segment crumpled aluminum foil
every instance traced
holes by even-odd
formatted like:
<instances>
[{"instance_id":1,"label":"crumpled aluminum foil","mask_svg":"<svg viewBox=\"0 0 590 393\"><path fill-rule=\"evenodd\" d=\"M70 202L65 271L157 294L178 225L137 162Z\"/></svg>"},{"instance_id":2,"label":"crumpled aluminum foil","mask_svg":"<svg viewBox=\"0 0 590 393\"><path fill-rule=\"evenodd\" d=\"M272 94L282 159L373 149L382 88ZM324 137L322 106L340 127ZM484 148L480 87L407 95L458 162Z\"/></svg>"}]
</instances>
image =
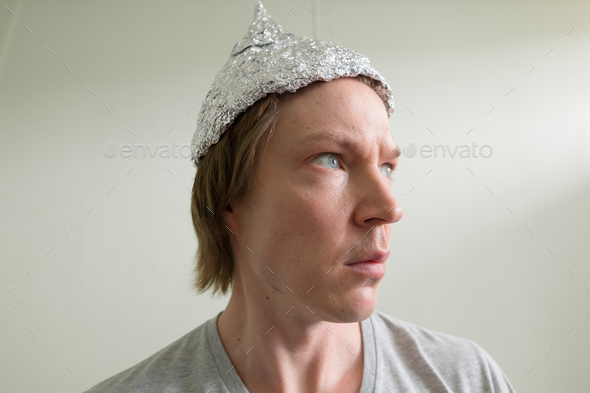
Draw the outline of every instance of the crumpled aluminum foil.
<instances>
[{"instance_id":1,"label":"crumpled aluminum foil","mask_svg":"<svg viewBox=\"0 0 590 393\"><path fill-rule=\"evenodd\" d=\"M341 77L353 77L363 74L382 83L375 89L388 108L388 117L393 111L394 103L392 91L382 76L369 64L370 60L365 56L347 48L327 41L320 41L305 37L300 37L287 32L279 25L272 20L260 1L257 2L254 19L247 34L234 46L229 59L218 73L202 104L191 146L191 158L195 167L213 144L217 143L221 137L237 116L269 93L293 92L315 81L328 81Z\"/></svg>"}]
</instances>

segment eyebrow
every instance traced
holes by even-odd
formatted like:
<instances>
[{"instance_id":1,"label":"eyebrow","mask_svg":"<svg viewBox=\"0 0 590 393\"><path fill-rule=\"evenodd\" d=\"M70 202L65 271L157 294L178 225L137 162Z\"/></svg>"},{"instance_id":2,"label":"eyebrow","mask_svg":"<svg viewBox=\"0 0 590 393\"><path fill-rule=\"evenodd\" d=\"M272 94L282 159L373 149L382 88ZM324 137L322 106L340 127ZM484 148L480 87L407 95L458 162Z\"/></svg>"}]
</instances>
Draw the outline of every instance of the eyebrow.
<instances>
[{"instance_id":1,"label":"eyebrow","mask_svg":"<svg viewBox=\"0 0 590 393\"><path fill-rule=\"evenodd\" d=\"M302 141L301 144L303 146L318 142L320 141L329 140L333 141L342 146L350 150L360 151L361 147L358 143L334 133L328 130L321 130ZM401 149L397 146L393 149L388 149L386 153L388 158L393 159L397 159L402 153Z\"/></svg>"}]
</instances>

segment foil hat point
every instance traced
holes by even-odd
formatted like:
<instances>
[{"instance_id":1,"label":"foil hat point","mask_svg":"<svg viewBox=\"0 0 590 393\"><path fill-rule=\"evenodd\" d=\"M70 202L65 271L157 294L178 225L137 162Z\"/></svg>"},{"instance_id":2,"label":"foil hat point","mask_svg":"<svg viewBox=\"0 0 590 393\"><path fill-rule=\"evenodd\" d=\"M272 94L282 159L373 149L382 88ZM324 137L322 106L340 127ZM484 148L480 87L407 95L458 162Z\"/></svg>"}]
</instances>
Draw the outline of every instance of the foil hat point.
<instances>
[{"instance_id":1,"label":"foil hat point","mask_svg":"<svg viewBox=\"0 0 590 393\"><path fill-rule=\"evenodd\" d=\"M238 115L246 110L260 99L271 93L293 92L316 81L328 81L342 77L354 77L361 74L380 82L374 89L384 102L388 116L393 112L394 103L392 91L382 76L370 65L370 61L367 57L344 46L339 46L327 41L321 41L295 35L287 32L271 18L260 0L255 7L254 18L246 35L235 44L228 60L218 73L202 104L191 146L191 157L195 168L212 145L216 144Z\"/></svg>"},{"instance_id":2,"label":"foil hat point","mask_svg":"<svg viewBox=\"0 0 590 393\"><path fill-rule=\"evenodd\" d=\"M259 47L273 43L277 43L287 39L294 35L286 32L281 25L278 24L273 20L264 7L261 1L258 1L254 13L254 17L249 30L245 37L240 40L234 47L230 56L234 56L254 45Z\"/></svg>"}]
</instances>

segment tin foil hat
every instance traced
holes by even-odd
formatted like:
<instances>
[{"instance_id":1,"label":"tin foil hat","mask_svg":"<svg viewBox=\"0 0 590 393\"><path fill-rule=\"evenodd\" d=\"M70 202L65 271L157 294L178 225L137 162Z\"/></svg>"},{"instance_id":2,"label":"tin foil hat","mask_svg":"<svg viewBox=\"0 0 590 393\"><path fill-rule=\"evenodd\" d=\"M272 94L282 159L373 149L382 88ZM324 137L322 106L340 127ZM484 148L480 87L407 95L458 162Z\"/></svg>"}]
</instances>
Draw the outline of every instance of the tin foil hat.
<instances>
[{"instance_id":1,"label":"tin foil hat","mask_svg":"<svg viewBox=\"0 0 590 393\"><path fill-rule=\"evenodd\" d=\"M300 37L287 32L279 25L272 20L260 1L258 1L249 31L234 47L228 60L215 77L213 83L202 104L191 146L191 157L195 168L212 145L216 144L221 136L238 116L260 99L271 93L293 92L316 81L328 81L342 77L353 77L362 74L380 82L375 89L386 105L388 116L393 112L394 103L392 91L382 76L371 66L367 57L345 47L336 45L330 42L316 40L306 37Z\"/></svg>"}]
</instances>

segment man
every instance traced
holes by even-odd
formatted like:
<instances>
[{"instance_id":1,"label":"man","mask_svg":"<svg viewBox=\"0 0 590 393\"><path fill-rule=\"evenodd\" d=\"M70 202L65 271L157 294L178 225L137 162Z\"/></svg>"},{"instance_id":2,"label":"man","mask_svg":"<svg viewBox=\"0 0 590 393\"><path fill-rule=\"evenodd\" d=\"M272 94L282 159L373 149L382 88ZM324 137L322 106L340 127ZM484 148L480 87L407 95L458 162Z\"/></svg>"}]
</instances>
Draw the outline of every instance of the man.
<instances>
[{"instance_id":1,"label":"man","mask_svg":"<svg viewBox=\"0 0 590 393\"><path fill-rule=\"evenodd\" d=\"M214 292L226 293L231 285L231 298L225 310L146 360L90 389L95 393L118 392L344 392L514 392L509 381L488 353L472 341L426 329L375 311L378 286L385 273L389 251L390 226L404 215L391 190L392 174L399 162L400 151L394 142L387 122L392 106L387 85L377 77L343 75L328 81L318 79L292 91L268 92L245 110L236 105L204 105L199 125L210 119L208 130L217 130L219 138L207 138L204 129L196 137L195 162L199 165L193 189L192 215L199 242L195 286L201 292L213 286ZM231 101L232 81L224 88L220 73L212 97L227 91L223 104ZM215 124L219 113L229 114L226 128ZM269 19L259 2L256 20ZM259 77L257 84L269 86L269 78ZM238 43L233 53L245 53Z\"/></svg>"}]
</instances>

